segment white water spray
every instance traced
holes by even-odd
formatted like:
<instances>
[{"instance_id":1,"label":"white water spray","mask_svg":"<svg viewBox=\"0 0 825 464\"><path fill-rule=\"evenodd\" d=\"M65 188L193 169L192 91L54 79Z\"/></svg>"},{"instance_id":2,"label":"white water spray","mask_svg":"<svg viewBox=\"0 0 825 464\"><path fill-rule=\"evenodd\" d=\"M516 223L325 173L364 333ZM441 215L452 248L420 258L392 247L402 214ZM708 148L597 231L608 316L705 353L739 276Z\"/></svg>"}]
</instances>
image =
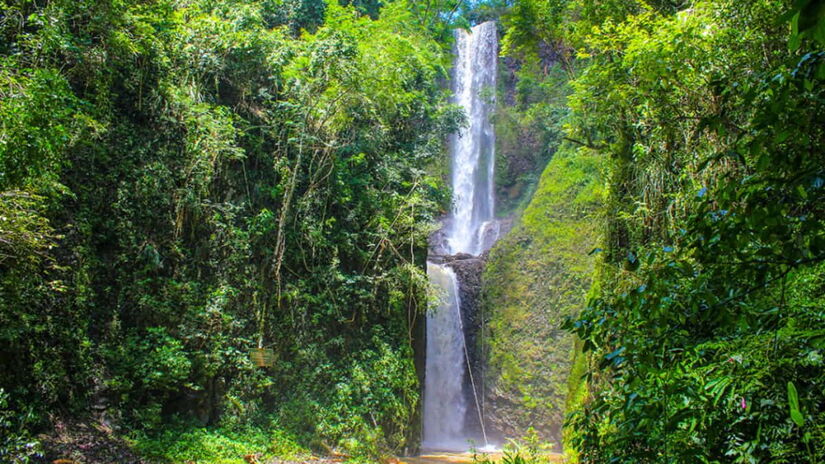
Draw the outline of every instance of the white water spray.
<instances>
[{"instance_id":1,"label":"white water spray","mask_svg":"<svg viewBox=\"0 0 825 464\"><path fill-rule=\"evenodd\" d=\"M460 304L456 274L449 268L435 263L427 262L427 271L434 289L441 291L436 297L438 303L427 317L426 378L423 410L424 424L424 439L421 447L428 449L451 450L463 450L467 448L464 426L467 403L463 394L464 372L465 366L464 339L458 311Z\"/></svg>"},{"instance_id":2,"label":"white water spray","mask_svg":"<svg viewBox=\"0 0 825 464\"><path fill-rule=\"evenodd\" d=\"M453 204L447 237L450 253L466 253L477 255L484 251L485 241L480 235L486 223L491 223L494 218L494 159L495 135L489 116L494 106L498 49L496 26L494 22L487 22L473 27L470 34L460 29L456 34L456 55L453 82L454 102L464 108L469 124L451 138Z\"/></svg>"},{"instance_id":3,"label":"white water spray","mask_svg":"<svg viewBox=\"0 0 825 464\"><path fill-rule=\"evenodd\" d=\"M445 230L445 249L448 254L466 253L478 255L489 249L498 237L500 227L494 217L494 157L495 134L489 117L494 105L498 50L497 31L494 21L474 26L470 32L460 30L456 32L455 61L453 80L454 103L463 106L469 123L451 139L453 206ZM427 268L430 281L441 294L437 304L428 314L422 448L430 450L466 451L475 437L465 425L469 405L477 412L484 446L488 445L477 386L472 376L461 315L461 304L456 274L446 265L428 262ZM468 388L473 394L469 399L465 393Z\"/></svg>"}]
</instances>

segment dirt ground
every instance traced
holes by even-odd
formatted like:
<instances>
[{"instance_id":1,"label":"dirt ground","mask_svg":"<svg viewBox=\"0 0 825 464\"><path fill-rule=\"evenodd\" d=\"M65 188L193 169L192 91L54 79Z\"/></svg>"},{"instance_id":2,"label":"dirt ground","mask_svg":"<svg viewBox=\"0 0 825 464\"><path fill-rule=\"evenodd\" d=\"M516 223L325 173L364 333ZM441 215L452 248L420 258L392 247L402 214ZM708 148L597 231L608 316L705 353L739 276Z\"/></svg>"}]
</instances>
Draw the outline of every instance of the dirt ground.
<instances>
[{"instance_id":1,"label":"dirt ground","mask_svg":"<svg viewBox=\"0 0 825 464\"><path fill-rule=\"evenodd\" d=\"M53 431L39 436L44 452L44 457L39 461L44 463L71 464L79 463L86 464L154 464L142 459L131 450L126 442L118 438L106 427L93 422L60 420L55 422Z\"/></svg>"}]
</instances>

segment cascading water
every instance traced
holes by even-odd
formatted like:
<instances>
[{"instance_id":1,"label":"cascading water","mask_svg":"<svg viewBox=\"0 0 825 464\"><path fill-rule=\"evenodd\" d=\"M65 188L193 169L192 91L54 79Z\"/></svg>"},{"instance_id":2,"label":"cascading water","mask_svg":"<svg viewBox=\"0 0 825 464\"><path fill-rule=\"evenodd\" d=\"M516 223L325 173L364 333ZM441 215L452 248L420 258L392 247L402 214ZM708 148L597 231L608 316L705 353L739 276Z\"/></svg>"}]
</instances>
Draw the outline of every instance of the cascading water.
<instances>
[{"instance_id":1,"label":"cascading water","mask_svg":"<svg viewBox=\"0 0 825 464\"><path fill-rule=\"evenodd\" d=\"M468 31L458 30L456 36L453 88L454 102L462 106L468 118L468 125L451 138L453 206L442 233L443 242L436 247L439 254L450 255L461 253L479 255L488 249L498 237L498 224L494 218L494 155L495 135L489 116L494 105L498 49L497 30L494 22L485 22ZM436 450L466 451L472 441L482 440L485 447L487 440L477 386L473 378L462 320L462 308L457 276L449 266L435 262L435 256L426 264L430 282L441 293L437 304L427 315L426 363L423 414L423 449ZM467 428L468 407L477 413L481 436Z\"/></svg>"},{"instance_id":2,"label":"cascading water","mask_svg":"<svg viewBox=\"0 0 825 464\"><path fill-rule=\"evenodd\" d=\"M451 139L453 205L447 235L449 254L466 253L477 255L483 251L485 243L483 234L494 218L494 158L495 134L489 118L492 109L495 92L498 48L496 26L494 22L487 22L473 27L470 33L459 29L456 34L456 53L453 83L454 102L464 108L468 118L468 125Z\"/></svg>"},{"instance_id":3,"label":"cascading water","mask_svg":"<svg viewBox=\"0 0 825 464\"><path fill-rule=\"evenodd\" d=\"M464 372L465 367L464 340L458 312L460 305L456 275L450 268L428 261L427 268L429 279L435 288L441 290L435 309L430 312L427 322L427 335L424 407L424 440L421 446L428 449L463 449L467 447L464 426L467 403L463 394Z\"/></svg>"}]
</instances>

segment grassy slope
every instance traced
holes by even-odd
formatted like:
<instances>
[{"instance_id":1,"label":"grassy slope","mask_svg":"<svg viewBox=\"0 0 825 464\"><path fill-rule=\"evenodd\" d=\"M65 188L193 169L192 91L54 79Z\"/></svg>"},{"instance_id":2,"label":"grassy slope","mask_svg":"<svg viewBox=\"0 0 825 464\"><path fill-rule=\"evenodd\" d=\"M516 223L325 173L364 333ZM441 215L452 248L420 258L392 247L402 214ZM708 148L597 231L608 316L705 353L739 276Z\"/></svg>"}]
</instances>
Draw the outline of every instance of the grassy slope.
<instances>
[{"instance_id":1,"label":"grassy slope","mask_svg":"<svg viewBox=\"0 0 825 464\"><path fill-rule=\"evenodd\" d=\"M499 242L492 251L484 276L484 308L488 321L488 357L487 386L490 416L505 424L505 432L522 434L533 426L543 438L559 443L561 439L561 426L568 394L568 377L574 357L573 337L558 328L566 315L576 313L583 305L590 282L594 258L587 255L597 243L598 233L595 218L601 194L597 157L584 149L576 150L568 146L560 149L544 170L535 194L511 232Z\"/></svg>"}]
</instances>

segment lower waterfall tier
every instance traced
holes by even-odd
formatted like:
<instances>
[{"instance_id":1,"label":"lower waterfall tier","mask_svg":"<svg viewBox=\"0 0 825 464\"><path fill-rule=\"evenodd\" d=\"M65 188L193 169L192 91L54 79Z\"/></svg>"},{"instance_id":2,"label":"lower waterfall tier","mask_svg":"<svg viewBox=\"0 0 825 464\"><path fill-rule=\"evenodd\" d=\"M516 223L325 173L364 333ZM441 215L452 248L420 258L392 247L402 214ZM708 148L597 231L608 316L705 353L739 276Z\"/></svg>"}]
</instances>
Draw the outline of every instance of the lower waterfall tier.
<instances>
[{"instance_id":1,"label":"lower waterfall tier","mask_svg":"<svg viewBox=\"0 0 825 464\"><path fill-rule=\"evenodd\" d=\"M428 274L437 299L427 317L427 355L424 391L424 415L422 449L432 451L466 451L472 448L481 448L500 441L498 434L490 430L484 418L483 326L484 322L480 309L481 277L484 267L484 259L466 254L440 257L440 263L428 262Z\"/></svg>"}]
</instances>

